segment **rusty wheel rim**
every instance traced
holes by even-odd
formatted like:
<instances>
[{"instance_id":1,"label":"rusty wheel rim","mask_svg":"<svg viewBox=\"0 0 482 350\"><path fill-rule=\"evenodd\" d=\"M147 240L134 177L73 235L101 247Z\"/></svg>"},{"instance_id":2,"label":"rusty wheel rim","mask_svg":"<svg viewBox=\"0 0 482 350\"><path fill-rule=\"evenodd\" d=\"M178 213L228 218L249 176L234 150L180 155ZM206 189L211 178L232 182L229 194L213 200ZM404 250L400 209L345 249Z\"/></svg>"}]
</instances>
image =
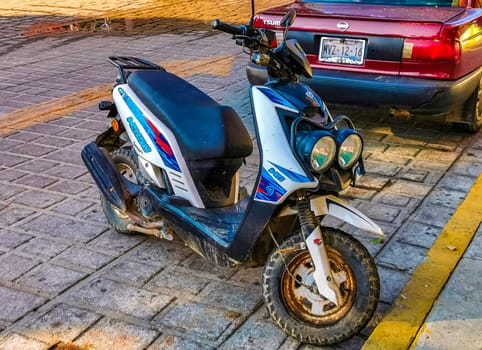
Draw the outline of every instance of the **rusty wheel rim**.
<instances>
[{"instance_id":1,"label":"rusty wheel rim","mask_svg":"<svg viewBox=\"0 0 482 350\"><path fill-rule=\"evenodd\" d=\"M136 172L129 164L122 162L121 163L117 163L116 166L120 174L124 177L129 181L135 184L139 183L138 182L136 176Z\"/></svg>"},{"instance_id":2,"label":"rusty wheel rim","mask_svg":"<svg viewBox=\"0 0 482 350\"><path fill-rule=\"evenodd\" d=\"M353 305L356 293L356 285L354 276L351 269L338 252L332 249L328 248L328 256L335 280L339 286L342 301L338 306L326 299L317 293L315 283L313 277L314 268L308 251L304 250L300 252L288 262L289 273L285 270L281 279L282 293L282 297L291 314L303 322L320 326L334 323L343 318Z\"/></svg>"}]
</instances>

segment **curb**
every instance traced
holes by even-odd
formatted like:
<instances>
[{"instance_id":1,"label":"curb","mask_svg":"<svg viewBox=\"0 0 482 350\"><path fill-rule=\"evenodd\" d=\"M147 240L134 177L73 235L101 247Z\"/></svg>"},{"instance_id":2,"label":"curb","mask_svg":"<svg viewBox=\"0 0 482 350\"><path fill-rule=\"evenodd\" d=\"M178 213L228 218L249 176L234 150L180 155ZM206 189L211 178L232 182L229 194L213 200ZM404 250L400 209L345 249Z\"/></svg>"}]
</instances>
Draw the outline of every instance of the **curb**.
<instances>
[{"instance_id":1,"label":"curb","mask_svg":"<svg viewBox=\"0 0 482 350\"><path fill-rule=\"evenodd\" d=\"M363 350L387 349L396 350L405 350L410 348L432 307L447 281L456 267L477 231L482 219L482 206L480 202L482 195L482 175L480 175L475 182L464 200L457 209L432 246L427 253L424 261L417 266L410 279L385 315L364 344Z\"/></svg>"}]
</instances>

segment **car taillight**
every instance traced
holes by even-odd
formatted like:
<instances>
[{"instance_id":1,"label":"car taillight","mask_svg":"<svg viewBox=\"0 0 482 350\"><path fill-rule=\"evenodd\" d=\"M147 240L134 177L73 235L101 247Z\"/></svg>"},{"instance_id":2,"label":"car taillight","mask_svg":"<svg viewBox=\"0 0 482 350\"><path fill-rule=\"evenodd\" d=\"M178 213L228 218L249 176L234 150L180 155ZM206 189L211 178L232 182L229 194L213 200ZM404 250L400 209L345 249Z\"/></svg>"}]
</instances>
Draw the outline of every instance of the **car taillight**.
<instances>
[{"instance_id":1,"label":"car taillight","mask_svg":"<svg viewBox=\"0 0 482 350\"><path fill-rule=\"evenodd\" d=\"M460 60L460 53L461 51L459 42L454 40L446 41L435 39L405 39L403 49L402 58L405 60L424 60L439 61L443 60L456 61Z\"/></svg>"}]
</instances>

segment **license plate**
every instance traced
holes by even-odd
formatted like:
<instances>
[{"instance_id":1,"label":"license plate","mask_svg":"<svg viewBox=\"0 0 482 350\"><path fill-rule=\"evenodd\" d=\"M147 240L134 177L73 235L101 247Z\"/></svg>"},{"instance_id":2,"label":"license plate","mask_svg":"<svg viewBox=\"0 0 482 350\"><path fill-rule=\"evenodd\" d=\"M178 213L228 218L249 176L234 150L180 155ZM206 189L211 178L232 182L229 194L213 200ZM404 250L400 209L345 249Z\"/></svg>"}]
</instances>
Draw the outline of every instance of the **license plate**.
<instances>
[{"instance_id":1,"label":"license plate","mask_svg":"<svg viewBox=\"0 0 482 350\"><path fill-rule=\"evenodd\" d=\"M344 64L360 65L363 64L365 48L365 40L359 39L329 37L328 37L322 37L319 54L318 61L326 62Z\"/></svg>"}]
</instances>

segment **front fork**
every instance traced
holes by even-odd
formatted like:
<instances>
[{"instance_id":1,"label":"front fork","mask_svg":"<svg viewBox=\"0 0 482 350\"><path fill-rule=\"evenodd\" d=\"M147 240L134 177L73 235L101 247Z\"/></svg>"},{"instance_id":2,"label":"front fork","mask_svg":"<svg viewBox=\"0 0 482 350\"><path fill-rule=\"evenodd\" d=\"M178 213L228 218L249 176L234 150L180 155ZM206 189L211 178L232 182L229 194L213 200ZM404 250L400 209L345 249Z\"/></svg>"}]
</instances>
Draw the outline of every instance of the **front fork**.
<instances>
[{"instance_id":1,"label":"front fork","mask_svg":"<svg viewBox=\"0 0 482 350\"><path fill-rule=\"evenodd\" d=\"M310 202L308 198L303 196L298 198L297 205L298 216L301 224L301 231L315 268L313 276L318 291L321 295L338 306L342 301L341 293L332 272L330 265L326 248L320 226L320 222L311 208Z\"/></svg>"}]
</instances>

